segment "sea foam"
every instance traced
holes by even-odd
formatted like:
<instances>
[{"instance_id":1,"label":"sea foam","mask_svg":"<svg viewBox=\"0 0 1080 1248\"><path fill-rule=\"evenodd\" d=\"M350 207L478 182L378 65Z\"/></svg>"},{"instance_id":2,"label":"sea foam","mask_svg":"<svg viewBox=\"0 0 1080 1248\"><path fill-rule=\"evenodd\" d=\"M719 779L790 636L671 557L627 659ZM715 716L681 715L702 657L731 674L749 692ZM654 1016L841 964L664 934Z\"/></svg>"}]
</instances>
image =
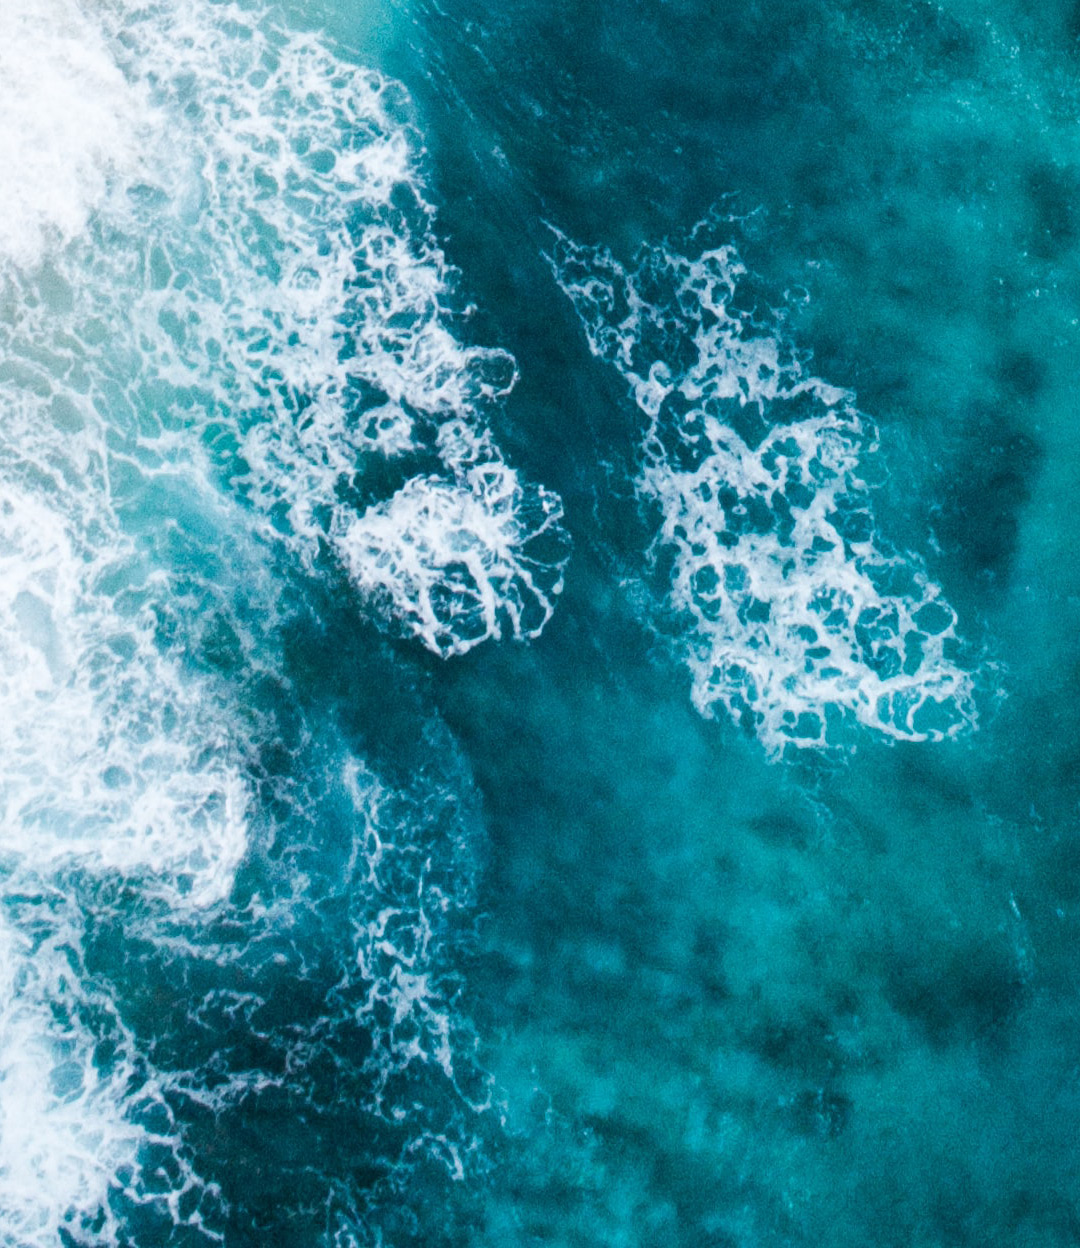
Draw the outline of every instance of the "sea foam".
<instances>
[{"instance_id":1,"label":"sea foam","mask_svg":"<svg viewBox=\"0 0 1080 1248\"><path fill-rule=\"evenodd\" d=\"M0 13L0 162L5 174L0 186L0 254L30 267L40 259L46 247L69 241L82 233L91 212L104 197L111 176L132 171L139 162L139 118L146 115L146 95L119 70L100 25L75 0L6 0Z\"/></svg>"},{"instance_id":2,"label":"sea foam","mask_svg":"<svg viewBox=\"0 0 1080 1248\"><path fill-rule=\"evenodd\" d=\"M163 1083L139 1049L106 988L87 973L80 951L84 938L83 918L71 880L50 883L23 875L20 883L29 890L22 898L8 888L0 921L0 1072L0 1223L5 1243L32 1248L72 1243L113 1244L128 1242L124 1212L153 1207L160 1226L185 1227L193 1242L221 1242L209 1226L221 1212L220 1192L199 1178L180 1139Z\"/></svg>"},{"instance_id":3,"label":"sea foam","mask_svg":"<svg viewBox=\"0 0 1080 1248\"><path fill-rule=\"evenodd\" d=\"M0 384L0 749L0 975L5 980L0 1018L0 1223L19 1245L55 1245L60 1226L83 1242L120 1242L118 1205L156 1205L168 1223L193 1227L202 1215L204 1189L187 1160L153 1068L140 1054L105 985L86 973L83 963L85 924L100 889L121 877L131 893L175 916L199 913L224 901L247 845L248 792L239 724L221 691L159 645L156 609L170 590L167 579L150 569L120 527L105 485L100 430L58 431L49 402L9 384ZM161 1164L172 1178L163 1187Z\"/></svg>"},{"instance_id":4,"label":"sea foam","mask_svg":"<svg viewBox=\"0 0 1080 1248\"><path fill-rule=\"evenodd\" d=\"M208 675L196 675L176 648L160 644L161 610L174 591L168 575L124 529L112 490L123 462L110 462L109 430L89 399L61 380L23 370L22 384L0 380L0 750L0 853L37 874L84 863L91 871L115 871L162 892L172 905L204 905L223 899L246 844L247 793L241 776L243 745L229 697ZM18 356L12 350L4 358L18 376Z\"/></svg>"},{"instance_id":5,"label":"sea foam","mask_svg":"<svg viewBox=\"0 0 1080 1248\"><path fill-rule=\"evenodd\" d=\"M579 246L557 232L551 262L559 284L575 305L594 355L614 366L629 385L645 421L637 483L639 498L660 523L652 550L654 566L671 570L669 608L685 622L684 647L696 707L708 716L720 709L756 733L769 752L839 742L845 721L854 721L893 739L934 740L953 735L975 722L972 675L960 660L955 615L915 554L892 552L875 528L864 467L877 449L875 432L848 392L815 378L786 339L777 313L762 319L739 309L740 284L747 274L733 245L714 247L691 259L665 247L644 250L629 270L604 249Z\"/></svg>"},{"instance_id":6,"label":"sea foam","mask_svg":"<svg viewBox=\"0 0 1080 1248\"><path fill-rule=\"evenodd\" d=\"M157 1235L179 1226L193 1243L221 1237L214 1185L200 1180L173 1107L205 1098L214 1114L230 1109L223 1088L254 1096L276 1076L262 1072L154 1067L104 976L85 967L86 931L118 907L147 960L225 958L199 932L229 907L238 868L251 851L259 785L270 787L259 753L281 749L275 724L248 696L262 675L283 690L274 581L282 566L318 576L333 562L354 582L358 603L443 655L463 651L488 636L536 636L550 615L567 557L558 499L508 465L487 427L487 413L514 385L515 362L502 351L464 345L453 272L437 243L420 172L423 153L400 88L242 6L187 0L172 5L67 7L59 0L18 0L0 16L2 137L13 178L0 192L0 467L0 919L7 992L0 1016L0 1217L21 1244L57 1244L61 1227L81 1242L124 1242L123 1210L152 1210ZM407 891L358 896L347 1017L376 1035L375 1082L402 1149L457 1155L435 1112L413 1126L414 1069L458 1080L452 1013L435 954L452 889L409 844ZM219 624L233 655L230 666L207 657L204 639ZM263 925L296 925L296 914L269 908ZM219 1000L211 993L191 1007L210 1018ZM282 979L275 952L265 969L272 986ZM368 905L392 895L396 917Z\"/></svg>"},{"instance_id":7,"label":"sea foam","mask_svg":"<svg viewBox=\"0 0 1080 1248\"><path fill-rule=\"evenodd\" d=\"M386 602L394 615L405 621L430 649L438 653L462 653L489 637L499 637L505 631L517 638L536 637L550 618L561 583L561 504L549 491L521 482L518 472L507 465L488 434L478 435L463 421L444 423L437 438L443 462L454 471L452 479L413 477L385 503L371 506L362 515L346 522L336 538L354 582L368 595Z\"/></svg>"},{"instance_id":8,"label":"sea foam","mask_svg":"<svg viewBox=\"0 0 1080 1248\"><path fill-rule=\"evenodd\" d=\"M288 545L309 568L328 549L348 573L363 599L442 655L466 650L484 637L535 636L551 614L568 554L556 495L519 481L486 429L486 410L509 392L517 373L507 353L462 343L463 316L453 311L455 275L434 236L434 215L422 179L422 146L410 121L410 104L397 84L335 56L315 38L288 34L239 10L188 3L117 28L126 74L145 86L162 123L157 164L101 214L140 240L140 253L123 259L143 368L172 389L186 407L174 420L203 426L205 443L217 448L220 478L263 514L266 537ZM467 529L480 611L430 613L432 597L460 599L459 562L452 553ZM394 516L394 551L378 535L385 515ZM407 482L387 497L385 462ZM470 442L468 466L461 463L462 440Z\"/></svg>"}]
</instances>

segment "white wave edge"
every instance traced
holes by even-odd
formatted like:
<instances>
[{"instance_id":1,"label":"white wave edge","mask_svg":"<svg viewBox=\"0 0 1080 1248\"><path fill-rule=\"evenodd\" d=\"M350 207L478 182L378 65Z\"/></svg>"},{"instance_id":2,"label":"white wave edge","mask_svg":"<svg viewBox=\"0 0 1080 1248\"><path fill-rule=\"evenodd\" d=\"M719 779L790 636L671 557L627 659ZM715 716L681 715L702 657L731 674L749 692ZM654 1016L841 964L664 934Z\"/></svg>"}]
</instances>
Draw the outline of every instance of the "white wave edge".
<instances>
[{"instance_id":1,"label":"white wave edge","mask_svg":"<svg viewBox=\"0 0 1080 1248\"><path fill-rule=\"evenodd\" d=\"M0 10L0 164L0 254L29 269L38 263L50 248L70 242L84 232L90 214L106 196L111 180L139 168L141 140L139 119L148 115L147 95L123 75L101 27L77 0L6 0Z\"/></svg>"},{"instance_id":2,"label":"white wave edge","mask_svg":"<svg viewBox=\"0 0 1080 1248\"><path fill-rule=\"evenodd\" d=\"M126 226L151 233L158 272L134 299L133 324L159 376L180 391L196 387L208 396L207 424L229 426L239 457L232 481L266 514L265 537L286 544L309 566L327 545L373 611L383 611L441 655L462 653L484 638L536 636L550 617L567 557L558 501L550 491L524 485L503 459L486 427L484 408L504 398L517 378L513 359L501 350L463 345L451 329L452 270L436 241L420 168L422 147L404 118L397 84L340 60L309 36L292 36L230 6L209 22L191 2L124 32L133 71L154 81L153 104L171 127L158 138L166 158L156 177L175 208ZM350 496L364 461L419 453L433 447L442 469L417 473L398 496L357 510ZM473 611L431 622L431 594L453 597L459 589L440 553L461 536L464 524L481 552L475 568L485 630L477 636ZM396 539L393 559L377 536L386 512L443 518L452 530L443 537L414 522ZM554 553L545 567L524 554L533 516ZM191 126L177 115L193 111L185 83L197 75L209 100ZM458 449L463 438L471 442L467 467ZM131 208L113 197L122 224ZM233 30L240 23L248 36L241 48Z\"/></svg>"},{"instance_id":3,"label":"white wave edge","mask_svg":"<svg viewBox=\"0 0 1080 1248\"><path fill-rule=\"evenodd\" d=\"M133 556L99 495L35 496L0 472L0 844L0 1226L21 1246L56 1245L60 1227L96 1243L120 1242L113 1200L160 1205L177 1225L200 1226L204 1187L185 1158L178 1133L146 1126L148 1111L162 1124L171 1120L159 1078L141 1057L106 992L80 966L84 922L77 898L112 876L163 904L173 916L202 912L225 900L247 845L248 788L241 775L231 733L210 690L157 650L148 611L118 607L123 594L102 589ZM165 1193L144 1160L148 1148L167 1155L175 1183ZM21 407L0 390L0 410L16 428ZM103 1038L117 1051L105 1066L99 1056ZM14 919L25 898L37 898L21 919Z\"/></svg>"},{"instance_id":4,"label":"white wave edge","mask_svg":"<svg viewBox=\"0 0 1080 1248\"><path fill-rule=\"evenodd\" d=\"M432 237L412 132L382 109L387 82L334 58L312 37L287 35L240 7L185 0L174 6L71 8L97 67L81 79L93 143L77 124L41 139L65 160L85 148L69 212L42 215L42 200L8 215L22 233L0 231L0 349L19 379L2 387L5 439L0 446L0 557L6 560L0 619L5 744L12 744L0 799L0 853L10 871L1 900L56 879L120 875L176 912L192 913L220 902L245 851L250 797L243 775L244 733L224 696L160 651L154 633L154 597L170 589L125 535L112 501L115 479L196 467L225 476L266 516L261 533L310 561L327 540L373 602L394 604L356 562L356 525L376 522L400 494L359 514L338 498L360 458L414 454L422 425L434 429L443 475L417 477L409 499L451 523L450 536L425 533L425 550L402 553L415 578L393 607L400 620L440 654L459 653L487 635L535 636L550 615L565 558L532 558L532 538L558 534L559 500L520 481L484 428L482 410L514 384L514 362L502 352L462 346L449 327L450 269ZM0 1022L0 1070L12 1069L0 1101L11 1112L0 1138L0 1212L28 1243L54 1244L61 1225L111 1242L120 1234L109 1202L118 1192L129 1202L151 1201L210 1239L195 1196L206 1190L189 1166L162 1097L182 1091L180 1075L152 1072L125 1035L123 1073L140 1066L143 1093L135 1106L126 1074L107 1077L97 1064L98 1031L71 1020L60 1033L52 1025L60 979L108 1015L112 1003L65 953L50 981L23 965L29 947L16 923L11 943L15 989ZM445 1003L409 948L391 942L423 938L423 907L415 931L397 930L406 915L358 934L358 965L375 975L366 1010L393 1015L384 1055L390 1070L421 1060L448 1072L452 1057ZM475 585L482 610L461 633L424 631L415 604L434 594L448 564L441 552L465 534L479 552ZM147 1149L167 1153L177 1180L168 1191L140 1168ZM382 395L356 419L346 393L357 382ZM222 433L245 459L224 472L215 446ZM390 201L402 188L414 197L410 226ZM327 167L322 155L347 132L359 137ZM56 1166L26 1145L31 1119ZM265 202L251 192L269 180L290 192ZM36 58L50 55L48 22L30 45ZM61 1090L73 1063L83 1072L80 1095ZM151 1098L162 1130L148 1128L137 1111ZM346 319L356 328L347 358L338 328ZM94 120L97 104L115 111L115 128ZM82 936L74 918L64 936L76 955ZM135 359L150 383L122 381ZM367 214L359 240L349 230L351 213ZM162 382L184 402L161 406Z\"/></svg>"}]
</instances>

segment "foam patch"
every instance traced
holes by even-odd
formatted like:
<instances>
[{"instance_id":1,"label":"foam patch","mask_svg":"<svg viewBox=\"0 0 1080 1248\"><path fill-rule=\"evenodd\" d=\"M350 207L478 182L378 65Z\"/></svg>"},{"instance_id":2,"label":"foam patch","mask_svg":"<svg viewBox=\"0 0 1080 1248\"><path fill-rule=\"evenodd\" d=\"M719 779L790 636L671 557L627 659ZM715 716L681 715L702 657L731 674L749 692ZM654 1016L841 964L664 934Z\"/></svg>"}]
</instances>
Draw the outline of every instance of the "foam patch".
<instances>
[{"instance_id":1,"label":"foam patch","mask_svg":"<svg viewBox=\"0 0 1080 1248\"><path fill-rule=\"evenodd\" d=\"M420 172L422 150L400 88L241 6L186 0L174 5L73 7L58 0L17 0L0 17L0 133L15 177L0 190L0 747L6 759L0 783L0 942L10 989L0 1012L0 1219L23 1244L54 1243L61 1227L81 1242L118 1242L131 1232L123 1217L212 1243L215 1192L199 1179L170 1106L185 1098L220 1112L266 1085L260 1072L154 1068L122 1021L108 985L86 971L82 942L117 880L124 881L126 934L146 958L215 958L199 931L227 910L240 864L250 852L260 749L281 744L246 696L264 673L278 688L275 577L283 564L318 574L335 559L357 586L357 603L442 654L458 653L488 636L535 637L550 616L567 554L558 500L507 465L485 422L517 377L506 353L465 344L451 270L438 246ZM453 1023L433 953L449 889L419 872L425 900L393 894L399 917L358 914L350 1021L381 1036L376 1083L422 1066L455 1077ZM399 1146L454 1159L437 1114L417 1128L401 1089L384 1101L405 1116ZM203 643L218 623L233 657L216 668Z\"/></svg>"},{"instance_id":2,"label":"foam patch","mask_svg":"<svg viewBox=\"0 0 1080 1248\"><path fill-rule=\"evenodd\" d=\"M439 433L444 461L455 469L453 480L430 477L413 477L385 503L371 507L346 525L337 540L353 579L362 592L382 602L437 654L463 653L486 639L508 634L518 639L537 637L552 614L556 596L561 590L565 552L559 524L562 513L560 501L548 491L521 483L518 473L506 464L488 436L477 438L467 426L446 424Z\"/></svg>"},{"instance_id":3,"label":"foam patch","mask_svg":"<svg viewBox=\"0 0 1080 1248\"><path fill-rule=\"evenodd\" d=\"M80 236L91 213L105 197L111 179L130 174L139 164L140 148L137 120L148 112L145 94L122 74L99 25L79 5L68 0L7 0L0 14L0 165L5 170L0 190L0 257L31 268L47 249Z\"/></svg>"},{"instance_id":4,"label":"foam patch","mask_svg":"<svg viewBox=\"0 0 1080 1248\"><path fill-rule=\"evenodd\" d=\"M138 254L115 254L109 287L128 287L142 368L170 388L182 410L169 419L143 387L135 415L145 436L155 436L155 423L203 424L224 482L261 511L267 539L287 544L310 567L326 547L337 555L363 597L443 654L458 653L479 641L475 611L443 612L438 630L431 626L430 597L460 598L461 584L439 550L466 529L481 552L473 567L487 635L534 636L549 617L567 555L566 543L545 542L555 563L541 590L528 585L526 546L541 527L548 536L558 524L558 499L518 481L486 431L486 411L509 393L517 374L507 353L461 342L462 316L454 312L454 275L438 244L421 174L422 147L409 121L410 103L396 84L334 56L315 39L285 33L249 14L190 3L119 28L128 76L144 82L158 114L167 120L152 183L115 196L103 214L140 242ZM488 475L503 475L496 488L473 467L463 471L440 428L449 423L484 445ZM395 499L378 496L379 464L402 459L411 481ZM381 515L419 517L399 534L393 558L378 539L358 536L379 529Z\"/></svg>"},{"instance_id":5,"label":"foam patch","mask_svg":"<svg viewBox=\"0 0 1080 1248\"><path fill-rule=\"evenodd\" d=\"M937 741L975 723L972 674L960 662L955 616L916 555L891 552L876 530L862 466L876 449L874 429L855 409L853 396L812 376L775 322L762 324L736 306L744 269L733 246L714 248L692 260L662 247L643 252L629 271L606 250L580 247L558 233L552 263L558 282L577 308L594 354L613 365L628 383L645 420L637 490L659 524L652 557L670 567L670 608L687 623L685 650L695 706L709 716L720 710L755 731L770 754L792 746L819 746L838 741L846 720L896 739Z\"/></svg>"},{"instance_id":6,"label":"foam patch","mask_svg":"<svg viewBox=\"0 0 1080 1248\"><path fill-rule=\"evenodd\" d=\"M169 586L145 570L103 499L67 464L81 490L61 487L29 493L35 461L4 465L0 455L0 750L5 760L0 782L0 852L23 869L44 873L80 863L95 871L114 871L165 892L174 906L208 905L225 897L246 844L247 796L239 765L240 740L221 695L161 651L155 639L155 604ZM21 454L33 451L33 432L19 419L21 406L0 388L0 408L10 434L24 429ZM50 457L56 465L64 464L54 447Z\"/></svg>"}]
</instances>

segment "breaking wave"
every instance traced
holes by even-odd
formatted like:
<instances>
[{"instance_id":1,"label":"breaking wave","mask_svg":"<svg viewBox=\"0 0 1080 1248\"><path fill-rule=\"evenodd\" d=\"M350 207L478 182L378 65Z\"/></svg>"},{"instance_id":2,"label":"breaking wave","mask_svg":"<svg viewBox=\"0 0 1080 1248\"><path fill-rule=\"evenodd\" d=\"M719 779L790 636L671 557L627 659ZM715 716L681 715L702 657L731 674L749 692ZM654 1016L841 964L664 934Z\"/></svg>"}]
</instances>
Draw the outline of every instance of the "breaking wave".
<instances>
[{"instance_id":1,"label":"breaking wave","mask_svg":"<svg viewBox=\"0 0 1080 1248\"><path fill-rule=\"evenodd\" d=\"M341 1242L380 1243L373 1192L407 1181L413 1163L433 1162L451 1183L463 1170L487 1089L451 963L454 935L472 899L474 824L438 763L425 763L408 792L384 782L325 726L296 707L282 650L290 572L353 593L386 626L448 656L498 636L536 637L552 614L568 552L558 498L507 463L487 425L517 377L506 352L467 345L452 270L437 243L408 98L395 84L242 6L195 0L140 6L16 0L0 17L0 305L0 978L0 1224L17 1244L120 1243L220 1242L237 1208L281 1209L282 1226L321 1207ZM291 1128L310 1150L247 1191L224 1191L214 1174L217 1135L273 1121L275 1095L289 1101ZM379 1217L408 1221L403 1203L387 1200ZM342 1137L367 1160L341 1163ZM292 1194L269 1190L288 1172Z\"/></svg>"},{"instance_id":2,"label":"breaking wave","mask_svg":"<svg viewBox=\"0 0 1080 1248\"><path fill-rule=\"evenodd\" d=\"M139 239L140 253L125 276L138 292L131 315L145 363L187 409L177 421L202 420L204 442L215 449L221 476L264 515L264 532L288 543L309 566L328 546L376 612L385 610L439 654L461 652L485 637L534 636L550 615L566 559L565 539L549 545L549 562L542 568L525 553L537 523L550 532L562 516L558 498L541 487L520 485L485 427L485 409L508 394L517 372L503 351L462 345L452 304L454 275L436 241L419 165L423 149L409 120L409 100L395 83L343 61L312 38L283 33L238 12L190 5L122 28L126 71L149 83L149 98L169 129L156 136L166 156L150 186L129 187L118 221ZM434 629L427 610L433 593L453 600L459 591L454 540L431 540L430 516L448 512L448 519L467 513L476 593L487 605L480 634L475 613L444 614ZM389 510L402 525L397 558L357 534ZM461 462L461 437L441 434L448 421L470 441L470 464ZM388 476L404 482L386 498ZM507 488L491 491L491 477L503 479Z\"/></svg>"}]
</instances>

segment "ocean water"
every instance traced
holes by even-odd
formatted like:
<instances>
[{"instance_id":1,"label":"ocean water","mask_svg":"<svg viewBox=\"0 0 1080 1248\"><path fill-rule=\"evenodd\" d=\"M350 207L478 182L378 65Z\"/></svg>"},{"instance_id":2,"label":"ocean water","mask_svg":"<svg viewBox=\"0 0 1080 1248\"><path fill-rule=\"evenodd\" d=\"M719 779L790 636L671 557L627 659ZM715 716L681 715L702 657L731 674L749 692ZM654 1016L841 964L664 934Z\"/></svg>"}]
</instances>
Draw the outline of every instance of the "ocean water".
<instances>
[{"instance_id":1,"label":"ocean water","mask_svg":"<svg viewBox=\"0 0 1080 1248\"><path fill-rule=\"evenodd\" d=\"M0 1244L14 1248L347 1248L811 1248L1080 1245L1080 528L1072 501L1080 489L1080 10L1070 1L969 0L562 3L534 0L2 0L0 46Z\"/></svg>"}]
</instances>

